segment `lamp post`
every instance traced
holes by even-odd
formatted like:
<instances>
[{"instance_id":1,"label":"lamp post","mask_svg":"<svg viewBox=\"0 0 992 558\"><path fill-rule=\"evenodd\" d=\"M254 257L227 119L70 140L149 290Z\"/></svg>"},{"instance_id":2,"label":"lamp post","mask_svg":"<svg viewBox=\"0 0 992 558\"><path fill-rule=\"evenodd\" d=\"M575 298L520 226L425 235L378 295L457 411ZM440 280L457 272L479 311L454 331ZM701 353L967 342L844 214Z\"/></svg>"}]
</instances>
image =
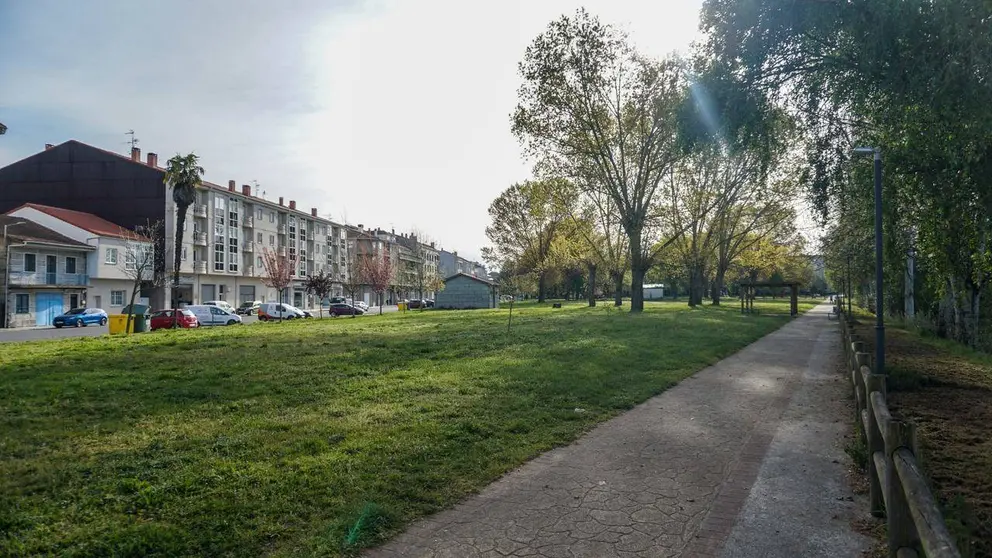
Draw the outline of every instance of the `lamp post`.
<instances>
[{"instance_id":1,"label":"lamp post","mask_svg":"<svg viewBox=\"0 0 992 558\"><path fill-rule=\"evenodd\" d=\"M17 221L19 222L3 224L3 236L2 240L3 244L5 264L4 271L3 310L2 326L5 330L8 326L9 304L9 285L10 263L8 236L8 228L24 224L28 221Z\"/></svg>"},{"instance_id":2,"label":"lamp post","mask_svg":"<svg viewBox=\"0 0 992 558\"><path fill-rule=\"evenodd\" d=\"M874 167L875 232L876 286L876 294L875 307L876 317L875 336L876 353L875 374L885 374L884 359L885 354L884 347L883 287L882 226L882 162L881 149L877 147L855 147L852 152L861 155L873 155Z\"/></svg>"}]
</instances>

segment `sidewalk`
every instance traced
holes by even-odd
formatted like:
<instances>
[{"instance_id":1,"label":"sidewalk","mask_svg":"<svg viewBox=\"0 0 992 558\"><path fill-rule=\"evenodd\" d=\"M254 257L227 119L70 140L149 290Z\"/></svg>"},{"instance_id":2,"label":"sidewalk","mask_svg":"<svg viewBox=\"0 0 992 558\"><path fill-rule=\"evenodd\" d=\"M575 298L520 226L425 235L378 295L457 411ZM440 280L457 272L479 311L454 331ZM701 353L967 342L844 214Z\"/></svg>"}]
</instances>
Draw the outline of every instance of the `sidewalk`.
<instances>
[{"instance_id":1,"label":"sidewalk","mask_svg":"<svg viewBox=\"0 0 992 558\"><path fill-rule=\"evenodd\" d=\"M777 557L856 556L869 542L850 531L849 522L861 512L844 479L846 457L841 449L843 434L851 425L845 409L845 380L837 371L839 344L836 323L825 318L830 306L824 304L730 357L694 375L668 391L597 427L572 445L546 453L500 479L469 500L419 522L387 544L365 554L371 557L468 557L495 556L584 557Z\"/></svg>"}]
</instances>

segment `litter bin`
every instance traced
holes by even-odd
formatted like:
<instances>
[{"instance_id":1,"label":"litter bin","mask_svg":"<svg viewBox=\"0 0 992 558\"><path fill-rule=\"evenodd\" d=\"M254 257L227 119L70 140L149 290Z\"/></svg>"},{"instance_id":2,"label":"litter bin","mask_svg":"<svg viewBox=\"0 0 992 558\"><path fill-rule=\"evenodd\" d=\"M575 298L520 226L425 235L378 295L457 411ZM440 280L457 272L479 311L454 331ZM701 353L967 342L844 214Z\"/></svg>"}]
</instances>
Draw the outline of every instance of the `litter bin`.
<instances>
[{"instance_id":1,"label":"litter bin","mask_svg":"<svg viewBox=\"0 0 992 558\"><path fill-rule=\"evenodd\" d=\"M117 334L124 333L127 326L127 320L128 316L126 314L108 315L109 323L109 334ZM134 332L135 323L132 321L129 331Z\"/></svg>"},{"instance_id":2,"label":"litter bin","mask_svg":"<svg viewBox=\"0 0 992 558\"><path fill-rule=\"evenodd\" d=\"M398 305L398 310L401 311L405 311L407 306L407 303L403 302L399 302Z\"/></svg>"},{"instance_id":3,"label":"litter bin","mask_svg":"<svg viewBox=\"0 0 992 558\"><path fill-rule=\"evenodd\" d=\"M130 305L124 307L122 311L125 316L130 312L133 312L132 319L132 327L131 331L136 333L148 331L148 305L135 304L132 309Z\"/></svg>"}]
</instances>

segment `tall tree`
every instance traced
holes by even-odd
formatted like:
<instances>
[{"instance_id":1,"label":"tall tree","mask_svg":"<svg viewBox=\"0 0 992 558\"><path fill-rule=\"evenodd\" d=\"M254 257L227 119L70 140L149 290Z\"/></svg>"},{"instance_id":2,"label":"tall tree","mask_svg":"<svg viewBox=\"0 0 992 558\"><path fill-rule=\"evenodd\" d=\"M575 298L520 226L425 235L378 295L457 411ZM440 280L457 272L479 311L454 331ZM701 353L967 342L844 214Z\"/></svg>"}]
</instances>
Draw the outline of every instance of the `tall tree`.
<instances>
[{"instance_id":1,"label":"tall tree","mask_svg":"<svg viewBox=\"0 0 992 558\"><path fill-rule=\"evenodd\" d=\"M332 291L334 281L332 276L323 270L307 275L303 282L303 286L305 291L316 298L320 317L322 318L322 310L323 300L329 296Z\"/></svg>"},{"instance_id":2,"label":"tall tree","mask_svg":"<svg viewBox=\"0 0 992 558\"><path fill-rule=\"evenodd\" d=\"M576 179L579 185L600 189L611 198L629 240L632 292L631 312L643 311L643 278L652 261L648 248L655 242L647 236L660 179L678 157L676 145L676 111L684 91L683 74L680 64L671 61L655 62L638 55L629 45L625 35L580 9L573 17L564 16L553 22L528 47L518 69L523 82L518 91L519 104L513 115L513 131L525 145L530 155L543 161L557 175Z\"/></svg>"},{"instance_id":3,"label":"tall tree","mask_svg":"<svg viewBox=\"0 0 992 558\"><path fill-rule=\"evenodd\" d=\"M534 273L538 279L538 301L544 303L547 286L547 274L554 266L554 246L563 225L571 214L571 207L575 202L575 190L568 181L560 179L546 179L515 184L503 192L489 207L491 223L485 230L492 246L484 250L484 255L489 262L514 261L519 273Z\"/></svg>"},{"instance_id":4,"label":"tall tree","mask_svg":"<svg viewBox=\"0 0 992 558\"><path fill-rule=\"evenodd\" d=\"M195 202L196 192L197 187L201 185L204 170L199 164L199 157L193 153L185 155L177 154L168 160L164 180L166 185L172 189L172 199L176 206L176 226L175 231L173 279L172 281L173 289L177 288L180 282L180 274L183 239L188 208ZM173 307L177 307L175 294L173 294Z\"/></svg>"},{"instance_id":5,"label":"tall tree","mask_svg":"<svg viewBox=\"0 0 992 558\"><path fill-rule=\"evenodd\" d=\"M382 254L365 254L361 259L361 271L363 282L368 285L376 293L378 301L380 316L383 311L382 306L384 302L384 294L394 280L394 268L387 250Z\"/></svg>"},{"instance_id":6,"label":"tall tree","mask_svg":"<svg viewBox=\"0 0 992 558\"><path fill-rule=\"evenodd\" d=\"M160 220L136 227L133 231L121 228L120 233L124 240L123 252L125 257L119 262L122 266L122 272L132 283L131 293L129 302L125 332L130 332L134 313L134 305L138 295L143 287L159 286L161 275L155 274L157 257L155 247L161 244L161 239L164 235L164 227Z\"/></svg>"}]
</instances>

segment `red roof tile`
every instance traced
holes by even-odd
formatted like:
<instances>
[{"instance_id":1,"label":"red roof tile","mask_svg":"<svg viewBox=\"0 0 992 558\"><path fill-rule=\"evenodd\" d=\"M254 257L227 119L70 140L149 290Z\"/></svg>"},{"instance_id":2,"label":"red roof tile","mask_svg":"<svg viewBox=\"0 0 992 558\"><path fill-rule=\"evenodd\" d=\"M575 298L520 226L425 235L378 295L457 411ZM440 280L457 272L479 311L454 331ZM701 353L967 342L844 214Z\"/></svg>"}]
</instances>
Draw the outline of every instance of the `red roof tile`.
<instances>
[{"instance_id":1,"label":"red roof tile","mask_svg":"<svg viewBox=\"0 0 992 558\"><path fill-rule=\"evenodd\" d=\"M111 222L92 214L78 211L32 203L27 203L8 213L24 207L32 208L42 212L97 235L109 237L149 241L149 239L138 236L132 231L127 230Z\"/></svg>"}]
</instances>

